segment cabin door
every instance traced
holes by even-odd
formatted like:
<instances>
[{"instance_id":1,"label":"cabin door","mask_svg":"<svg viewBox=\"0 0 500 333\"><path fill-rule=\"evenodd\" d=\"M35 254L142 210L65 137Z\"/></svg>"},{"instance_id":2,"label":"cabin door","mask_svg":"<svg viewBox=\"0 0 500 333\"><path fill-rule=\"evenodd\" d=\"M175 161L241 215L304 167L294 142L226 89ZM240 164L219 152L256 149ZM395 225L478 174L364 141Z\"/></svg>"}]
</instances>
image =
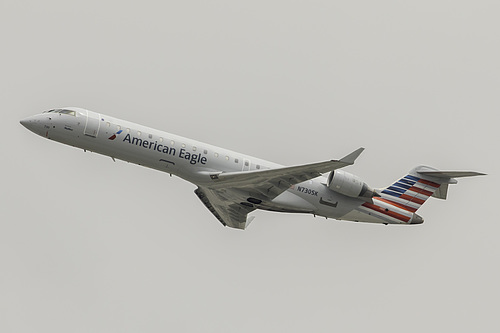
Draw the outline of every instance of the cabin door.
<instances>
[{"instance_id":1,"label":"cabin door","mask_svg":"<svg viewBox=\"0 0 500 333\"><path fill-rule=\"evenodd\" d=\"M90 136L96 138L98 134L100 126L100 114L93 112L87 110L87 117L84 132L85 135Z\"/></svg>"}]
</instances>

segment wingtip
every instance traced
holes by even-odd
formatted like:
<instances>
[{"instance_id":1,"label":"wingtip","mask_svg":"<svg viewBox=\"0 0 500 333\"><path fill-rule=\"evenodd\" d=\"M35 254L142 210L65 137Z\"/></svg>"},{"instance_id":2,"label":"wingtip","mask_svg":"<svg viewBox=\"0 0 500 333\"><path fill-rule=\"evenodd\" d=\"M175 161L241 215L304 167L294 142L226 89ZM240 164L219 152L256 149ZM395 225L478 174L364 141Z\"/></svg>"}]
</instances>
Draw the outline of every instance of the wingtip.
<instances>
[{"instance_id":1,"label":"wingtip","mask_svg":"<svg viewBox=\"0 0 500 333\"><path fill-rule=\"evenodd\" d=\"M355 161L365 149L364 147L361 147L347 155L341 159L340 158L340 162L343 162L347 164L354 164Z\"/></svg>"},{"instance_id":2,"label":"wingtip","mask_svg":"<svg viewBox=\"0 0 500 333\"><path fill-rule=\"evenodd\" d=\"M247 219L245 223L244 224L242 229L246 229L255 218L255 216L247 216Z\"/></svg>"}]
</instances>

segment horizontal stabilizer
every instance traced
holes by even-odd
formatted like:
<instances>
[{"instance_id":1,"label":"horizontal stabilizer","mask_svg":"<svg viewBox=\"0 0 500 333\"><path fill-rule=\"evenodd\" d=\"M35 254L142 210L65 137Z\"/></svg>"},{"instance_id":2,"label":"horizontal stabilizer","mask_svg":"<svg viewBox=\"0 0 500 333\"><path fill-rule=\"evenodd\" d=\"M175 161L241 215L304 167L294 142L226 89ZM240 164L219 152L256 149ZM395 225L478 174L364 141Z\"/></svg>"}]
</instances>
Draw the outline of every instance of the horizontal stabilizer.
<instances>
[{"instance_id":1,"label":"horizontal stabilizer","mask_svg":"<svg viewBox=\"0 0 500 333\"><path fill-rule=\"evenodd\" d=\"M454 178L467 177L485 175L487 174L477 172L467 171L417 171L419 174L424 175L440 178Z\"/></svg>"},{"instance_id":2,"label":"horizontal stabilizer","mask_svg":"<svg viewBox=\"0 0 500 333\"><path fill-rule=\"evenodd\" d=\"M394 202L410 212L415 212L424 204L430 196L441 199L446 199L448 194L448 189L450 184L456 184L459 182L454 178L477 176L486 174L470 171L443 171L430 167L421 165L416 167L409 171L409 173L381 191L380 192L382 199Z\"/></svg>"}]
</instances>

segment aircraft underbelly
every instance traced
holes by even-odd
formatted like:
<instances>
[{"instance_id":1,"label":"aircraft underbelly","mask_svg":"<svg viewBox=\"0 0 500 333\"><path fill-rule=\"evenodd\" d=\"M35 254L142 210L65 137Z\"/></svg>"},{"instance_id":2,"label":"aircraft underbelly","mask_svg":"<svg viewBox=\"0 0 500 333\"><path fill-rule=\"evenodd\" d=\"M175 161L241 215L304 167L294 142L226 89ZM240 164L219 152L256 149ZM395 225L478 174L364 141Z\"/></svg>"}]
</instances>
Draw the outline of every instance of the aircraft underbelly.
<instances>
[{"instance_id":1,"label":"aircraft underbelly","mask_svg":"<svg viewBox=\"0 0 500 333\"><path fill-rule=\"evenodd\" d=\"M382 223L385 224L410 224L411 219L404 221L395 217L387 215L383 213L367 209L361 207L356 209L355 209L340 218L341 220L345 220L357 222Z\"/></svg>"},{"instance_id":2,"label":"aircraft underbelly","mask_svg":"<svg viewBox=\"0 0 500 333\"><path fill-rule=\"evenodd\" d=\"M376 216L365 213L355 209L340 218L342 220L352 221L357 222L380 223L393 223L395 222L385 220Z\"/></svg>"},{"instance_id":3,"label":"aircraft underbelly","mask_svg":"<svg viewBox=\"0 0 500 333\"><path fill-rule=\"evenodd\" d=\"M271 201L270 205L276 208L281 210L296 211L301 211L309 213L313 213L316 207L306 200L295 194L289 191L285 191Z\"/></svg>"}]
</instances>

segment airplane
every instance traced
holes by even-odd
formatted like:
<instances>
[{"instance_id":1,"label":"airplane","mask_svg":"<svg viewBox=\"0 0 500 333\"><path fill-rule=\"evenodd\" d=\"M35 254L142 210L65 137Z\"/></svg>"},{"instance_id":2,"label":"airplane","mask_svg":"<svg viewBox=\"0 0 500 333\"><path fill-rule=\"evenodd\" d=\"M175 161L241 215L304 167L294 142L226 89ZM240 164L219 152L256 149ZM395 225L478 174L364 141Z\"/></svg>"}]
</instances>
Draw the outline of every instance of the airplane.
<instances>
[{"instance_id":1,"label":"airplane","mask_svg":"<svg viewBox=\"0 0 500 333\"><path fill-rule=\"evenodd\" d=\"M444 171L425 166L418 166L386 188L375 189L369 186L359 177L340 169L353 164L365 148L360 148L340 159L293 166L285 166L123 120L77 107L64 107L43 112L19 121L23 126L42 137L110 157L151 168L177 176L197 186L195 193L208 210L225 226L238 229L245 229L255 217L247 215L256 209L287 213L302 213L339 220L385 224L410 225L422 224L425 220L416 212L430 196L446 200L449 185L458 183L455 178L486 175L478 172L466 171Z\"/></svg>"}]
</instances>

